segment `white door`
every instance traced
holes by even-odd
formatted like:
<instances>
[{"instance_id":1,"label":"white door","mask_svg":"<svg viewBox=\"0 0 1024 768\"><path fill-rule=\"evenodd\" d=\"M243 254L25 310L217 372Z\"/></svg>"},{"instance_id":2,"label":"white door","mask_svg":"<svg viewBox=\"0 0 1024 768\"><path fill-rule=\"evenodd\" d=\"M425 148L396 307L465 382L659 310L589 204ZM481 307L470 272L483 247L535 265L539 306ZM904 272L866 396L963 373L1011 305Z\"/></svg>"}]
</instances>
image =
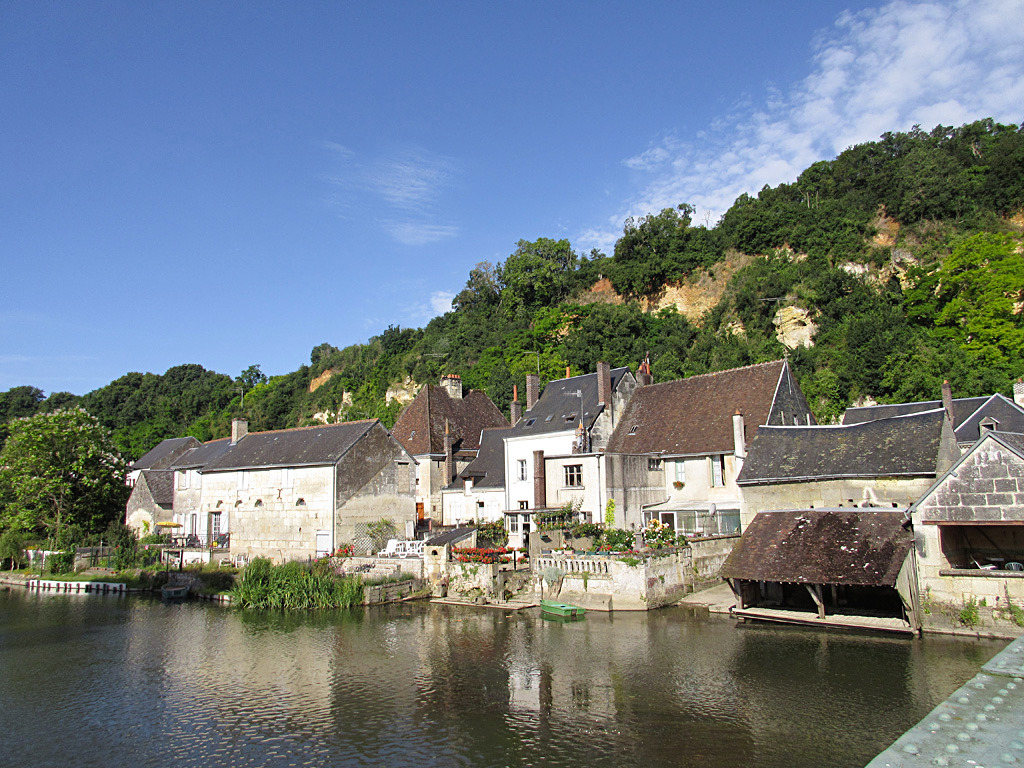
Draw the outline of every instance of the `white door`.
<instances>
[{"instance_id":1,"label":"white door","mask_svg":"<svg viewBox=\"0 0 1024 768\"><path fill-rule=\"evenodd\" d=\"M317 531L316 538L316 558L325 557L331 554L331 531Z\"/></svg>"}]
</instances>

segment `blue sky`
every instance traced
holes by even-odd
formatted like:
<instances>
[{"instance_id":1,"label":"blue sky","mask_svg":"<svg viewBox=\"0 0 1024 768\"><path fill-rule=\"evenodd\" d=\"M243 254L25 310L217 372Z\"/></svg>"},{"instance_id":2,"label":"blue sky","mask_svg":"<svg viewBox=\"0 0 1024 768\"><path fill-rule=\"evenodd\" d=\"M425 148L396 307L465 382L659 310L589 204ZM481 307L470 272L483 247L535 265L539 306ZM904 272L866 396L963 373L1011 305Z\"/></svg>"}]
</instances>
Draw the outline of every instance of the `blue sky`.
<instances>
[{"instance_id":1,"label":"blue sky","mask_svg":"<svg viewBox=\"0 0 1024 768\"><path fill-rule=\"evenodd\" d=\"M578 251L611 250L625 218L688 201L712 225L739 193L792 180L806 166L887 131L965 122L989 116L1010 124L1024 121L1024 0L941 2L668 3L550 2L490 3L46 2L7 0L0 11L0 391L23 384L84 394L131 370L157 372L188 361L234 376L254 362L270 375L296 370L321 341L344 347L394 326L419 327L447 308L476 262L505 260L519 239L568 238Z\"/></svg>"}]
</instances>

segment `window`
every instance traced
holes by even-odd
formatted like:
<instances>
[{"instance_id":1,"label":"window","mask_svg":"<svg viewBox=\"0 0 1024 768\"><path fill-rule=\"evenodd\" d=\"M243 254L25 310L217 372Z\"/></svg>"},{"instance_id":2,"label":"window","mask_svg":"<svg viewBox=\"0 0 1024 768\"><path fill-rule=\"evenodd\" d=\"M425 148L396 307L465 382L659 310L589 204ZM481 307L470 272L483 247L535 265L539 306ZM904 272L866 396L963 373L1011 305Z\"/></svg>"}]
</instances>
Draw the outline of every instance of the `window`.
<instances>
[{"instance_id":1,"label":"window","mask_svg":"<svg viewBox=\"0 0 1024 768\"><path fill-rule=\"evenodd\" d=\"M536 418L531 418L526 421L525 426L526 427L530 427L534 425L536 421Z\"/></svg>"},{"instance_id":2,"label":"window","mask_svg":"<svg viewBox=\"0 0 1024 768\"><path fill-rule=\"evenodd\" d=\"M662 470L662 458L649 457L648 460L648 471L658 471Z\"/></svg>"},{"instance_id":3,"label":"window","mask_svg":"<svg viewBox=\"0 0 1024 768\"><path fill-rule=\"evenodd\" d=\"M570 422L575 421L577 414L574 412L569 414L564 417L566 422Z\"/></svg>"},{"instance_id":4,"label":"window","mask_svg":"<svg viewBox=\"0 0 1024 768\"><path fill-rule=\"evenodd\" d=\"M257 499L254 506L257 508L262 507L263 505L262 499Z\"/></svg>"},{"instance_id":5,"label":"window","mask_svg":"<svg viewBox=\"0 0 1024 768\"><path fill-rule=\"evenodd\" d=\"M725 459L724 455L710 456L711 468L711 487L723 487L725 484Z\"/></svg>"},{"instance_id":6,"label":"window","mask_svg":"<svg viewBox=\"0 0 1024 768\"><path fill-rule=\"evenodd\" d=\"M188 474L186 470L181 470L177 472L177 489L181 490L188 489Z\"/></svg>"},{"instance_id":7,"label":"window","mask_svg":"<svg viewBox=\"0 0 1024 768\"><path fill-rule=\"evenodd\" d=\"M525 500L521 500L517 503L519 504L519 509L521 510L525 510L529 509L529 502Z\"/></svg>"},{"instance_id":8,"label":"window","mask_svg":"<svg viewBox=\"0 0 1024 768\"><path fill-rule=\"evenodd\" d=\"M637 425L632 425L628 433L628 435L635 435L640 427Z\"/></svg>"},{"instance_id":9,"label":"window","mask_svg":"<svg viewBox=\"0 0 1024 768\"><path fill-rule=\"evenodd\" d=\"M304 498L301 497L297 499L296 504L297 507L302 507L306 506L306 503Z\"/></svg>"},{"instance_id":10,"label":"window","mask_svg":"<svg viewBox=\"0 0 1024 768\"><path fill-rule=\"evenodd\" d=\"M212 538L218 537L221 533L221 513L213 513L211 516L211 534Z\"/></svg>"},{"instance_id":11,"label":"window","mask_svg":"<svg viewBox=\"0 0 1024 768\"><path fill-rule=\"evenodd\" d=\"M675 482L682 484L685 484L685 461L681 459L674 461L675 469Z\"/></svg>"},{"instance_id":12,"label":"window","mask_svg":"<svg viewBox=\"0 0 1024 768\"><path fill-rule=\"evenodd\" d=\"M564 467L565 477L565 486L570 487L582 487L582 464L575 464L573 465L567 465Z\"/></svg>"},{"instance_id":13,"label":"window","mask_svg":"<svg viewBox=\"0 0 1024 768\"><path fill-rule=\"evenodd\" d=\"M283 488L287 488L292 486L292 473L290 469L286 468L282 468L281 473L281 484Z\"/></svg>"},{"instance_id":14,"label":"window","mask_svg":"<svg viewBox=\"0 0 1024 768\"><path fill-rule=\"evenodd\" d=\"M519 531L519 516L515 514L512 514L507 516L508 529L510 533L517 534Z\"/></svg>"},{"instance_id":15,"label":"window","mask_svg":"<svg viewBox=\"0 0 1024 768\"><path fill-rule=\"evenodd\" d=\"M521 459L517 461L517 476L518 480L522 481L526 481L528 479L527 474L527 460Z\"/></svg>"}]
</instances>

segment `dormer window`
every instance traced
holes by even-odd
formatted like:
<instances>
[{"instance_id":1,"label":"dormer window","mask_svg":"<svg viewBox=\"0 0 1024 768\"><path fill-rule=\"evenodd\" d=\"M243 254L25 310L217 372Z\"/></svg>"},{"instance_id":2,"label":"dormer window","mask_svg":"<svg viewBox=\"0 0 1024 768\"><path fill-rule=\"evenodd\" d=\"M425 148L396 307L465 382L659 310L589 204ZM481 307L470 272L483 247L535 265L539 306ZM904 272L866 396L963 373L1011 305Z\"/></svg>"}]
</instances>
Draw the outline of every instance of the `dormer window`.
<instances>
[{"instance_id":1,"label":"dormer window","mask_svg":"<svg viewBox=\"0 0 1024 768\"><path fill-rule=\"evenodd\" d=\"M999 423L991 417L987 417L982 419L979 425L979 430L981 436L988 432L996 431Z\"/></svg>"}]
</instances>

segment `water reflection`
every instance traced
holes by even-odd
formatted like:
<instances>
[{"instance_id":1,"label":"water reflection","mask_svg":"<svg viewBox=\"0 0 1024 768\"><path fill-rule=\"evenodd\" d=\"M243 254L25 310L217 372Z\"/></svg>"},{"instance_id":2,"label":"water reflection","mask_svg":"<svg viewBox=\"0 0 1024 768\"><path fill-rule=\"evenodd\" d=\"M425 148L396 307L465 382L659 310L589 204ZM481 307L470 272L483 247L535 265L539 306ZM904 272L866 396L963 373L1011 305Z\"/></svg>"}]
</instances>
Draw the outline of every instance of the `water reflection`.
<instances>
[{"instance_id":1,"label":"water reflection","mask_svg":"<svg viewBox=\"0 0 1024 768\"><path fill-rule=\"evenodd\" d=\"M933 638L922 640L818 632L798 627L745 625L676 608L647 614L590 615L581 623L546 622L535 613L507 615L493 610L419 604L306 616L251 614L203 604L166 605L141 598L0 593L0 702L7 753L31 755L32 765L101 764L108 766L167 765L309 765L798 766L861 766L969 677L1004 643Z\"/></svg>"}]
</instances>

